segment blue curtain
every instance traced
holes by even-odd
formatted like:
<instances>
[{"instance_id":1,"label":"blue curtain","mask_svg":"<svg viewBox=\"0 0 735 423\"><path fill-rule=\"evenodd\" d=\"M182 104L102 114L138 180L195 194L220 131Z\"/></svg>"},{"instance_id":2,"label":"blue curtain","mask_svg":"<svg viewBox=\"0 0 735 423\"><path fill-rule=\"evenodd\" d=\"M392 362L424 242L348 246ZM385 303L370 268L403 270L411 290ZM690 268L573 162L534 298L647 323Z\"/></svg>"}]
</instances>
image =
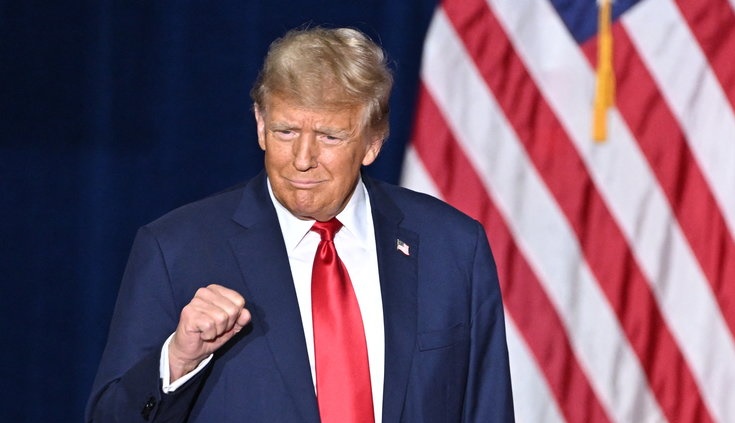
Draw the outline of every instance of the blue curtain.
<instances>
[{"instance_id":1,"label":"blue curtain","mask_svg":"<svg viewBox=\"0 0 735 423\"><path fill-rule=\"evenodd\" d=\"M257 173L262 167L248 93L269 43L290 28L306 25L347 26L360 28L387 48L396 77L392 106L392 134L378 161L368 170L372 175L397 183L412 119L423 40L436 0L212 1L0 1L0 275L2 279L0 344L0 422L79 422L104 344L112 309L130 244L137 228L173 208L225 188Z\"/></svg>"}]
</instances>

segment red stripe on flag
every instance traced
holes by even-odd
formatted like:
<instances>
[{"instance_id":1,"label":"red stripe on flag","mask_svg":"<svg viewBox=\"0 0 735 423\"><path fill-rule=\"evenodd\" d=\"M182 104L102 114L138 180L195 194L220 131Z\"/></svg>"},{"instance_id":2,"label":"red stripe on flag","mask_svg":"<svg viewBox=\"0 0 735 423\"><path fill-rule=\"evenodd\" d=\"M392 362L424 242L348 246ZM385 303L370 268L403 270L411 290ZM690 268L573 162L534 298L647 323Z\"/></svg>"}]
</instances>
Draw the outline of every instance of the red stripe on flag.
<instances>
[{"instance_id":1,"label":"red stripe on flag","mask_svg":"<svg viewBox=\"0 0 735 423\"><path fill-rule=\"evenodd\" d=\"M735 334L735 283L735 241L731 236L714 196L687 143L685 135L625 30L620 24L615 24L613 30L615 42L614 57L617 91L616 106L633 133L670 204L681 228L691 248L711 286L730 331ZM582 46L590 63L594 63L596 44L594 39Z\"/></svg>"},{"instance_id":2,"label":"red stripe on flag","mask_svg":"<svg viewBox=\"0 0 735 423\"><path fill-rule=\"evenodd\" d=\"M727 97L733 109L735 109L735 66L733 66L733 54L735 54L735 12L729 2L725 0L700 0L696 1L686 0L677 0L676 3L705 54Z\"/></svg>"},{"instance_id":3,"label":"red stripe on flag","mask_svg":"<svg viewBox=\"0 0 735 423\"><path fill-rule=\"evenodd\" d=\"M665 415L672 421L712 421L690 370L665 323L650 288L624 238L586 171L585 166L563 128L528 74L503 29L485 3L478 0L466 0L461 2L444 1L446 12L515 131L578 236L581 247L592 271L601 285L648 377L650 385L660 404Z\"/></svg>"},{"instance_id":4,"label":"red stripe on flag","mask_svg":"<svg viewBox=\"0 0 735 423\"><path fill-rule=\"evenodd\" d=\"M564 327L555 309L538 280L514 242L512 235L465 154L452 135L443 116L422 84L420 92L412 145L446 201L483 223L491 243L498 268L504 304L518 327L543 372L565 418L572 422L605 422L610 421L575 357Z\"/></svg>"}]
</instances>

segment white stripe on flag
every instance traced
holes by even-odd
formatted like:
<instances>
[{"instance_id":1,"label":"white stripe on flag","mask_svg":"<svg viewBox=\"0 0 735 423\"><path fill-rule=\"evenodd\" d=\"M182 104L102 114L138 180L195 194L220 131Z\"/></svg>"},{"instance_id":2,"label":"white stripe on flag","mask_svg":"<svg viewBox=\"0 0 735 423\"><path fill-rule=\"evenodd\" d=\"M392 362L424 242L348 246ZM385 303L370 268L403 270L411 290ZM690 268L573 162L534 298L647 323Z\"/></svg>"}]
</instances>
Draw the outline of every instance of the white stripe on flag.
<instances>
[{"instance_id":1,"label":"white stripe on flag","mask_svg":"<svg viewBox=\"0 0 735 423\"><path fill-rule=\"evenodd\" d=\"M434 196L434 197L442 199L441 193L434 183L413 147L409 145L406 150L402 171L401 180L401 185L407 188Z\"/></svg>"},{"instance_id":2,"label":"white stripe on flag","mask_svg":"<svg viewBox=\"0 0 735 423\"><path fill-rule=\"evenodd\" d=\"M506 333L510 362L510 368L512 376L512 385L514 400L514 407L516 423L536 423L540 422L551 423L564 422L564 418L556 404L543 375L538 367L523 338L514 323L512 318L506 318Z\"/></svg>"}]
</instances>

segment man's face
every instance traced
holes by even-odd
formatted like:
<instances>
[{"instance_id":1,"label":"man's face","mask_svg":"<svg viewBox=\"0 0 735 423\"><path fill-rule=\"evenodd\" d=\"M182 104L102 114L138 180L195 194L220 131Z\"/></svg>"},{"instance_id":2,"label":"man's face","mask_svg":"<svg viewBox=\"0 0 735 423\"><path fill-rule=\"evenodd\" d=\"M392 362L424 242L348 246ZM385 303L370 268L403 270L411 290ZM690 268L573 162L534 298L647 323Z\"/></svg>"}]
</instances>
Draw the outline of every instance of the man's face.
<instances>
[{"instance_id":1,"label":"man's face","mask_svg":"<svg viewBox=\"0 0 735 423\"><path fill-rule=\"evenodd\" d=\"M265 110L255 110L259 144L265 152L265 168L277 200L298 218L325 221L337 215L347 203L358 180L361 165L370 165L379 153L382 143L380 138L371 138L360 128L361 108L304 108L276 96L270 96L265 103Z\"/></svg>"}]
</instances>

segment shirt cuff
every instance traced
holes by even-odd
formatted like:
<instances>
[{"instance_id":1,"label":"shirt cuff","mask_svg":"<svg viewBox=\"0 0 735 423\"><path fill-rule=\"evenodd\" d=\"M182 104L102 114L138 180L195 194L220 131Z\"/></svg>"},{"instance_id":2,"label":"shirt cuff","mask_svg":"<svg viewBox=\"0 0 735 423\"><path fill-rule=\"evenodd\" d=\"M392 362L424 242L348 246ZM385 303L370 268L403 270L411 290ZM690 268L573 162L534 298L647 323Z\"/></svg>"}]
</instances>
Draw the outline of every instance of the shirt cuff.
<instances>
[{"instance_id":1,"label":"shirt cuff","mask_svg":"<svg viewBox=\"0 0 735 423\"><path fill-rule=\"evenodd\" d=\"M170 377L170 373L168 348L173 336L173 333L165 342L162 348L160 358L160 375L162 382L162 390L165 395L173 392L184 384L197 374L211 361L213 354L211 354L199 363L199 365L193 370L175 381L171 384Z\"/></svg>"}]
</instances>

